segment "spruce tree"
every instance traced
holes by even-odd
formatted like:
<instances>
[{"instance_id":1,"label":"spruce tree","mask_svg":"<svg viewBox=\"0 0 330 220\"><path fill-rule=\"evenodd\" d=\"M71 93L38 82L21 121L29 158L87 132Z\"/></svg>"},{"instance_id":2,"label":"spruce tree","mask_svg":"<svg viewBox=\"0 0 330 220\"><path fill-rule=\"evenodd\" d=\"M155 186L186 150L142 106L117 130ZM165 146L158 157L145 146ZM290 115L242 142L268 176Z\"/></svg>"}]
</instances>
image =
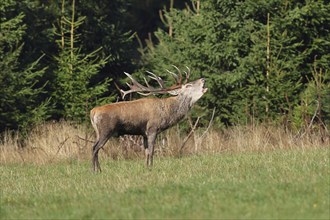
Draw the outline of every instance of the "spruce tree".
<instances>
[{"instance_id":1,"label":"spruce tree","mask_svg":"<svg viewBox=\"0 0 330 220\"><path fill-rule=\"evenodd\" d=\"M21 52L24 45L22 41L23 36L26 35L26 26L23 22L24 14L22 13L17 14L15 10L16 0L0 1L0 24L1 28L0 39L0 121L0 131L4 131L6 129L16 129L25 130L33 125L46 119L48 115L48 101L43 98L43 90L44 84L40 83L40 79L44 76L45 68L41 69L37 66L41 58L27 65L21 65Z\"/></svg>"},{"instance_id":2,"label":"spruce tree","mask_svg":"<svg viewBox=\"0 0 330 220\"><path fill-rule=\"evenodd\" d=\"M111 97L104 98L109 81L109 79L93 85L91 82L93 76L97 75L100 70L108 61L109 57L99 59L98 54L102 48L97 49L91 53L85 54L81 52L82 48L79 44L79 35L75 33L78 27L83 23L85 18L83 17L76 18L75 13L75 0L71 0L71 10L66 10L67 5L66 5L64 0L62 2L62 16L61 18L58 44L59 48L59 55L55 57L56 65L54 73L55 77L55 80L52 85L54 90L52 96L52 100L55 104L56 114L57 118L63 118L78 121L83 121L87 118L86 115L90 106L94 106L110 100ZM69 12L70 17L65 15Z\"/></svg>"},{"instance_id":3,"label":"spruce tree","mask_svg":"<svg viewBox=\"0 0 330 220\"><path fill-rule=\"evenodd\" d=\"M191 5L183 10L171 9L162 11L163 21L171 23L171 35L168 29L155 31L156 41L149 40L146 48L141 50L143 66L160 74L172 64L182 67L189 66L193 73L193 77L205 76L209 90L200 104L210 109L216 108L216 115L217 121L228 125L261 122L269 121L273 123L282 123L291 124L296 106L300 106L301 96L308 87L309 79L313 78L311 70L315 62L325 73L329 75L329 27L330 21L329 3L322 1L294 2L284 2L279 0L241 1L224 0L222 1L207 0L203 1L192 1ZM329 117L325 110L321 118ZM329 77L325 77L323 82L326 86ZM326 94L324 90L319 94ZM324 95L320 100L325 100Z\"/></svg>"}]
</instances>

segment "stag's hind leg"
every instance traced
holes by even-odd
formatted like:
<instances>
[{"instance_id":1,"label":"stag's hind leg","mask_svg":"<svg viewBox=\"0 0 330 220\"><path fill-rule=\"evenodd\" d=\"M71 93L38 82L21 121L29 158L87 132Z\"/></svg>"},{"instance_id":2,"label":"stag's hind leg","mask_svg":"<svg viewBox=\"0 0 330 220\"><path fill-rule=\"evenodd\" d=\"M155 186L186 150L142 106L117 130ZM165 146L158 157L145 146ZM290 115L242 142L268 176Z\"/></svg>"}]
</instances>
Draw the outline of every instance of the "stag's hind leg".
<instances>
[{"instance_id":1,"label":"stag's hind leg","mask_svg":"<svg viewBox=\"0 0 330 220\"><path fill-rule=\"evenodd\" d=\"M92 159L93 171L96 172L98 171L101 172L101 169L100 164L98 158L98 154L100 149L104 146L108 139L108 137L106 137L98 139L94 145L93 146L92 154L93 158Z\"/></svg>"}]
</instances>

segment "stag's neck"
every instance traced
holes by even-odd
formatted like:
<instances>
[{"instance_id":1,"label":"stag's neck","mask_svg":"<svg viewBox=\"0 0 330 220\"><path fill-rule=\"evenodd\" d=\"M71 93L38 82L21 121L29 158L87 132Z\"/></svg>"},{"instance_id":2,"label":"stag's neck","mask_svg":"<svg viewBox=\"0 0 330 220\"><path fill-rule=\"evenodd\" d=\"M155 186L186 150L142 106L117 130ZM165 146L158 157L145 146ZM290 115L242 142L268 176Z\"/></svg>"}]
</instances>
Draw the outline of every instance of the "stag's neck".
<instances>
[{"instance_id":1,"label":"stag's neck","mask_svg":"<svg viewBox=\"0 0 330 220\"><path fill-rule=\"evenodd\" d=\"M173 112L177 114L180 118L180 119L184 117L188 112L191 108L191 98L190 98L183 96L175 96L177 97L172 97L174 98L176 102L173 105Z\"/></svg>"},{"instance_id":2,"label":"stag's neck","mask_svg":"<svg viewBox=\"0 0 330 220\"><path fill-rule=\"evenodd\" d=\"M167 99L169 100L164 101L163 104L164 109L166 109L169 111L163 111L164 115L164 118L162 127L165 129L172 126L178 122L187 115L188 112L192 106L191 105L191 99L186 97L177 96L175 97L171 97Z\"/></svg>"}]
</instances>

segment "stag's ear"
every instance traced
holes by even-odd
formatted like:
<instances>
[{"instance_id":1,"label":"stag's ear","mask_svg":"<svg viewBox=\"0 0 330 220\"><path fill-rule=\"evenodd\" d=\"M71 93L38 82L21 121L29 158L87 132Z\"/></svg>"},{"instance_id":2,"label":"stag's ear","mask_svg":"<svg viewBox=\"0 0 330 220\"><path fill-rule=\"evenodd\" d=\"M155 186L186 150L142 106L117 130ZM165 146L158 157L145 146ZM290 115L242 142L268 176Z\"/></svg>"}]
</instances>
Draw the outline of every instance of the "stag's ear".
<instances>
[{"instance_id":1,"label":"stag's ear","mask_svg":"<svg viewBox=\"0 0 330 220\"><path fill-rule=\"evenodd\" d=\"M171 95L176 96L179 94L180 90L181 89L178 89L169 91L167 92Z\"/></svg>"},{"instance_id":2,"label":"stag's ear","mask_svg":"<svg viewBox=\"0 0 330 220\"><path fill-rule=\"evenodd\" d=\"M187 88L192 87L192 84L190 83L188 83L184 85L186 89Z\"/></svg>"}]
</instances>

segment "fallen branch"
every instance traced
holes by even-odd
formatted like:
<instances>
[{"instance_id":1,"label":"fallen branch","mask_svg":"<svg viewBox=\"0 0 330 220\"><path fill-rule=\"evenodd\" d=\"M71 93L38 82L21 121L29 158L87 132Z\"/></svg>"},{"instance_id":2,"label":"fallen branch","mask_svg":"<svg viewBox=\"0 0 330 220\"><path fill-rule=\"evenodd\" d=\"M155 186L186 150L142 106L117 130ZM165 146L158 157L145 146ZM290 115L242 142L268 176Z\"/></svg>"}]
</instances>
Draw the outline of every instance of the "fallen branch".
<instances>
[{"instance_id":1,"label":"fallen branch","mask_svg":"<svg viewBox=\"0 0 330 220\"><path fill-rule=\"evenodd\" d=\"M301 138L309 131L313 123L318 111L319 111L320 104L316 99L315 101L317 102L317 106L315 110L314 114L308 126L302 134L300 134L301 130L300 130L294 138L295 139L299 138L297 137Z\"/></svg>"},{"instance_id":2,"label":"fallen branch","mask_svg":"<svg viewBox=\"0 0 330 220\"><path fill-rule=\"evenodd\" d=\"M68 137L58 145L58 149L56 153L50 160L50 162L52 162L58 154L61 149L64 145L65 143L70 137Z\"/></svg>"},{"instance_id":3,"label":"fallen branch","mask_svg":"<svg viewBox=\"0 0 330 220\"><path fill-rule=\"evenodd\" d=\"M200 137L199 139L202 140L205 136L212 125L213 123L215 112L216 108L214 108L212 114L212 115L207 128Z\"/></svg>"},{"instance_id":4,"label":"fallen branch","mask_svg":"<svg viewBox=\"0 0 330 220\"><path fill-rule=\"evenodd\" d=\"M179 154L181 158L182 154L182 151L185 145L189 139L194 133L198 124L200 117L198 117L193 126L191 120L189 120L189 122L191 129L190 133L187 136L184 140L180 147L180 149ZM212 114L211 118L209 122L208 126L201 136L200 136L196 142L197 142L197 146L196 143L195 142L195 147L196 149L198 144L199 144L206 135L211 127L213 123L216 108L214 108Z\"/></svg>"},{"instance_id":5,"label":"fallen branch","mask_svg":"<svg viewBox=\"0 0 330 220\"><path fill-rule=\"evenodd\" d=\"M80 137L81 136L76 135L77 138L83 140L87 142L93 143L96 141L92 141L88 139Z\"/></svg>"},{"instance_id":6,"label":"fallen branch","mask_svg":"<svg viewBox=\"0 0 330 220\"><path fill-rule=\"evenodd\" d=\"M194 132L200 119L200 117L198 117L195 123L190 132L186 137L182 143L180 147L180 149L179 154L181 158L182 155L182 151L185 145L191 136Z\"/></svg>"}]
</instances>

